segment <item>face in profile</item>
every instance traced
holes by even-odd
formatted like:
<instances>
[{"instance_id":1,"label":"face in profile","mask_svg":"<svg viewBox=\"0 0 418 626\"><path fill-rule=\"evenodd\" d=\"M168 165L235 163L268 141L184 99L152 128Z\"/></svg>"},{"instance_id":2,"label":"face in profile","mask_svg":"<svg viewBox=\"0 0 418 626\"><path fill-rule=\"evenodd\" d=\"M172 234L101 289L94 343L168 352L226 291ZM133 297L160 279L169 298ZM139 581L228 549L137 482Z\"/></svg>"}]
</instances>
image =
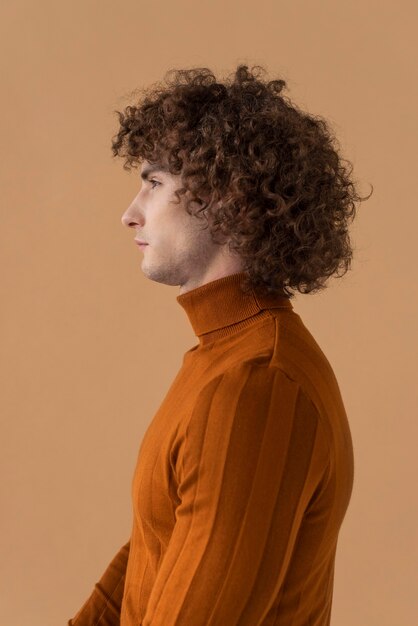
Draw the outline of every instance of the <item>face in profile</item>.
<instances>
[{"instance_id":1,"label":"face in profile","mask_svg":"<svg viewBox=\"0 0 418 626\"><path fill-rule=\"evenodd\" d=\"M181 176L172 174L164 169L156 169L149 162L143 161L139 175L141 187L139 191L123 215L121 223L135 230L135 239L146 243L147 245L137 249L142 256L141 268L145 276L151 280L169 285L181 285L180 293L200 284L204 284L220 271L225 271L225 264L229 265L227 273L241 269L236 259L231 259L224 246L213 243L205 220L188 214L185 209L184 196L180 196L182 201L178 204L174 191L182 186Z\"/></svg>"}]
</instances>

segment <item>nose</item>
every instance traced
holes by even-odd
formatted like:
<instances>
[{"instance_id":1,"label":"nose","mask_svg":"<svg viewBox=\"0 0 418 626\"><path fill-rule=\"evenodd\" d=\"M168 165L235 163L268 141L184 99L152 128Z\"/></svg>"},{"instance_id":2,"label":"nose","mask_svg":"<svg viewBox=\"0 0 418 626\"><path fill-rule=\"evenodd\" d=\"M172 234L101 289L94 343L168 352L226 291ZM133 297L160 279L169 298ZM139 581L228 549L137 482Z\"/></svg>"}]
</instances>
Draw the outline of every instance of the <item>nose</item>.
<instances>
[{"instance_id":1,"label":"nose","mask_svg":"<svg viewBox=\"0 0 418 626\"><path fill-rule=\"evenodd\" d=\"M133 228L138 225L143 225L143 217L141 211L137 207L135 202L138 198L135 198L128 208L123 214L121 219L122 225Z\"/></svg>"}]
</instances>

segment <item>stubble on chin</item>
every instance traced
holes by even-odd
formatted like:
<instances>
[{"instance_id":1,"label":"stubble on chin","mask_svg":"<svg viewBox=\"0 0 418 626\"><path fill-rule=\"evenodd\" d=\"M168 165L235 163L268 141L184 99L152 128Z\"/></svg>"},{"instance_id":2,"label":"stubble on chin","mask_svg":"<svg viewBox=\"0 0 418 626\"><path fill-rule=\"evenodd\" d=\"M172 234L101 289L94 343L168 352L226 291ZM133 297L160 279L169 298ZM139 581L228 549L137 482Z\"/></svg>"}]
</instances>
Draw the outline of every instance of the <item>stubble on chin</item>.
<instances>
[{"instance_id":1,"label":"stubble on chin","mask_svg":"<svg viewBox=\"0 0 418 626\"><path fill-rule=\"evenodd\" d=\"M177 268L169 264L164 264L162 263L158 265L149 263L144 259L141 268L145 277L154 282L171 286L177 286L181 284L181 274Z\"/></svg>"}]
</instances>

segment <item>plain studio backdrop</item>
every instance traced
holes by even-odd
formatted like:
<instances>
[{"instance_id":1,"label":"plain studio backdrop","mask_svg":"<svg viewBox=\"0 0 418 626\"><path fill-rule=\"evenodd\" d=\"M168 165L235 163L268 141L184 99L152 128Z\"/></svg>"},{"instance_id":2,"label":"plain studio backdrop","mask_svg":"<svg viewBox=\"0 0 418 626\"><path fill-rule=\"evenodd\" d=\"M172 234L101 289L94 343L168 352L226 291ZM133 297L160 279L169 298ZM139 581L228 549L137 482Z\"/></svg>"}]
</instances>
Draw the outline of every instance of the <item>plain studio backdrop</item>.
<instances>
[{"instance_id":1,"label":"plain studio backdrop","mask_svg":"<svg viewBox=\"0 0 418 626\"><path fill-rule=\"evenodd\" d=\"M264 65L270 78L285 78L288 96L304 109L329 120L365 196L374 185L372 198L360 205L351 230L355 251L351 270L341 279L330 279L328 290L312 295L298 294L292 303L325 352L337 375L351 427L356 458L353 495L339 536L331 626L410 626L417 613L417 454L417 335L417 211L416 207L417 91L413 60L416 55L416 3L384 1L232 0L228 2L72 0L10 0L1 7L1 257L1 496L0 623L9 626L63 626L85 600L116 551L128 540L131 527L131 481L141 438L181 364L183 353L197 342L185 314L175 299L180 289L151 282L140 271L142 255L120 218L139 188L138 171L124 172L121 160L111 157L110 142L118 127L115 111L129 104L128 92L160 80L169 68L210 67L221 79L240 63Z\"/></svg>"}]
</instances>

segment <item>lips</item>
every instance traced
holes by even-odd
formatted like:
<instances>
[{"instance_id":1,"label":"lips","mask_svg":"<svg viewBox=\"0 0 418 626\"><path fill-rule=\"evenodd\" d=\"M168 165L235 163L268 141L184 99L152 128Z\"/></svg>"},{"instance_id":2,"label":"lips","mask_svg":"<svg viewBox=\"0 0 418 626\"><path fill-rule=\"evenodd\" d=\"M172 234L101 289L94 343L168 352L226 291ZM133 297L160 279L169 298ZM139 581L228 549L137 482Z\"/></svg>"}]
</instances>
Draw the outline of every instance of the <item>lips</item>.
<instances>
[{"instance_id":1,"label":"lips","mask_svg":"<svg viewBox=\"0 0 418 626\"><path fill-rule=\"evenodd\" d=\"M141 241L142 240L137 240L135 239L134 241L136 244L141 246L142 245L148 245L147 242Z\"/></svg>"}]
</instances>

